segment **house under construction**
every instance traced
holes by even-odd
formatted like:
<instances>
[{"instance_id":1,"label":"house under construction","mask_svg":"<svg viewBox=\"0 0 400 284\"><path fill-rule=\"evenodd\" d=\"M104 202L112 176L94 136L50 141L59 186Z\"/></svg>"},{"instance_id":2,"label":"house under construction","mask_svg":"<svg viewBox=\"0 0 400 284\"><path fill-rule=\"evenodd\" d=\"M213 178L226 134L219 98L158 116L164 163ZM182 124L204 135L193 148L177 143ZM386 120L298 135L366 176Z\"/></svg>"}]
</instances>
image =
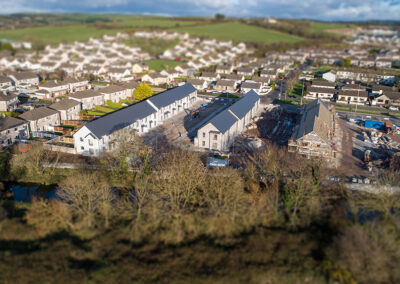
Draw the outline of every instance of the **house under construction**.
<instances>
[{"instance_id":1,"label":"house under construction","mask_svg":"<svg viewBox=\"0 0 400 284\"><path fill-rule=\"evenodd\" d=\"M288 152L297 152L309 158L316 157L320 157L336 166L337 156L337 146L335 142L335 131L337 127L335 117L335 110L330 108L320 99L316 99L310 103L301 107L301 119L299 124L295 127L291 138L288 143Z\"/></svg>"}]
</instances>

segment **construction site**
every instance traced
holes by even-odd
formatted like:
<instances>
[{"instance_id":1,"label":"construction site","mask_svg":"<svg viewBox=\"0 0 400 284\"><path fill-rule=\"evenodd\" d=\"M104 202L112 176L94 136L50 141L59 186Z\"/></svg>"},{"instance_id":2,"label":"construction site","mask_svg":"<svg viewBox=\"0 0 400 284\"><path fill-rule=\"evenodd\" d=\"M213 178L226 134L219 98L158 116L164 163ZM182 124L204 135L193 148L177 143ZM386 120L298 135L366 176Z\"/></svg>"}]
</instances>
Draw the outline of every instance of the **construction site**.
<instances>
[{"instance_id":1,"label":"construction site","mask_svg":"<svg viewBox=\"0 0 400 284\"><path fill-rule=\"evenodd\" d=\"M353 159L342 159L342 164L347 173L351 173L356 177L366 176L371 177L376 175L380 169L388 168L390 166L390 162L397 153L400 152L400 132L399 128L389 121L382 121L360 120L354 121L350 119L349 121L342 120L345 125L345 132L348 139L344 139L344 148L350 148Z\"/></svg>"}]
</instances>

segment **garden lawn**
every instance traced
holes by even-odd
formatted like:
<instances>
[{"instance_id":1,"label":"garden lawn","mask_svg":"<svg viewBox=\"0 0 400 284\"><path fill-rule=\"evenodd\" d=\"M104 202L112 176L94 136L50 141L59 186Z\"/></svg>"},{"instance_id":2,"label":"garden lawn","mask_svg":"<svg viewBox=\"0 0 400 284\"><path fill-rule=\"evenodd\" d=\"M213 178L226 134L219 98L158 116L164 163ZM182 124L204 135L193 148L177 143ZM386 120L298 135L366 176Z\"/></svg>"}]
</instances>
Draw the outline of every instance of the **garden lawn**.
<instances>
[{"instance_id":1,"label":"garden lawn","mask_svg":"<svg viewBox=\"0 0 400 284\"><path fill-rule=\"evenodd\" d=\"M100 116L102 116L106 114L107 113L96 111L87 111L87 115Z\"/></svg>"},{"instance_id":2,"label":"garden lawn","mask_svg":"<svg viewBox=\"0 0 400 284\"><path fill-rule=\"evenodd\" d=\"M194 35L207 37L214 38L218 40L232 40L238 42L242 41L247 42L261 42L269 44L280 42L286 42L291 43L298 42L303 40L302 38L279 32L264 28L258 27L236 22L229 22L225 23L197 26L176 28L170 29L177 32L187 32L190 34Z\"/></svg>"},{"instance_id":3,"label":"garden lawn","mask_svg":"<svg viewBox=\"0 0 400 284\"><path fill-rule=\"evenodd\" d=\"M146 63L149 67L149 69L159 71L166 69L171 69L179 65L183 64L183 62L171 60L164 60L159 59L155 60L151 60L146 62Z\"/></svg>"},{"instance_id":4,"label":"garden lawn","mask_svg":"<svg viewBox=\"0 0 400 284\"><path fill-rule=\"evenodd\" d=\"M123 99L122 98L121 103L125 103L132 104L135 102L133 100Z\"/></svg>"},{"instance_id":5,"label":"garden lawn","mask_svg":"<svg viewBox=\"0 0 400 284\"><path fill-rule=\"evenodd\" d=\"M297 97L301 97L303 89L303 84L301 83L297 83L289 93L289 95L293 95Z\"/></svg>"},{"instance_id":6,"label":"garden lawn","mask_svg":"<svg viewBox=\"0 0 400 284\"><path fill-rule=\"evenodd\" d=\"M97 111L105 113L110 113L114 111L115 111L115 110L105 106L96 106L96 111Z\"/></svg>"},{"instance_id":7,"label":"garden lawn","mask_svg":"<svg viewBox=\"0 0 400 284\"><path fill-rule=\"evenodd\" d=\"M121 103L117 103L113 102L110 100L108 100L107 103L107 105L113 108L115 108L119 109L123 107Z\"/></svg>"}]
</instances>

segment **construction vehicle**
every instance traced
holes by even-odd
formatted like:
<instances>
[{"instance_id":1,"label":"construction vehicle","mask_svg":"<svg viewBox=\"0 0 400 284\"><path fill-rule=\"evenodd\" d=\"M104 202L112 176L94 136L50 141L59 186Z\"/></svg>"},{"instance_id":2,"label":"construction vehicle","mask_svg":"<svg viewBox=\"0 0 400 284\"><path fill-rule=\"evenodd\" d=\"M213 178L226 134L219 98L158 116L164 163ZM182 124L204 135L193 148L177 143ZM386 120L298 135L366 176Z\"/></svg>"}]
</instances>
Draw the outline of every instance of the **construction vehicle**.
<instances>
[{"instance_id":1,"label":"construction vehicle","mask_svg":"<svg viewBox=\"0 0 400 284\"><path fill-rule=\"evenodd\" d=\"M192 119L196 118L200 115L200 111L198 110L194 111L192 113Z\"/></svg>"}]
</instances>

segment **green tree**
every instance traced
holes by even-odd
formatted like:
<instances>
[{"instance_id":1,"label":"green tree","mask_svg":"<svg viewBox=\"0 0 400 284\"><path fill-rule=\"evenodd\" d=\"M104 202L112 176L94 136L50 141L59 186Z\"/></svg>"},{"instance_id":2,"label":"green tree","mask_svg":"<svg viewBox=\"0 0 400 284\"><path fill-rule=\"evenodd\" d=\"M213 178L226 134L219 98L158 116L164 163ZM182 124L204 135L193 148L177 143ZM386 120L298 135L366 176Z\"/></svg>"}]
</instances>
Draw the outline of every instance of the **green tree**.
<instances>
[{"instance_id":1,"label":"green tree","mask_svg":"<svg viewBox=\"0 0 400 284\"><path fill-rule=\"evenodd\" d=\"M133 94L133 98L137 100L143 100L147 98L152 96L153 95L153 91L150 86L149 86L145 83L141 83L135 90Z\"/></svg>"},{"instance_id":2,"label":"green tree","mask_svg":"<svg viewBox=\"0 0 400 284\"><path fill-rule=\"evenodd\" d=\"M223 21L225 18L226 17L222 14L218 13L215 15L215 19L218 21Z\"/></svg>"},{"instance_id":3,"label":"green tree","mask_svg":"<svg viewBox=\"0 0 400 284\"><path fill-rule=\"evenodd\" d=\"M7 50L11 52L15 52L15 50L10 43L6 42L7 43L2 43L0 47L1 47L0 49L3 50Z\"/></svg>"},{"instance_id":4,"label":"green tree","mask_svg":"<svg viewBox=\"0 0 400 284\"><path fill-rule=\"evenodd\" d=\"M345 67L350 67L352 63L351 59L349 58L345 58L343 61L344 68Z\"/></svg>"}]
</instances>

